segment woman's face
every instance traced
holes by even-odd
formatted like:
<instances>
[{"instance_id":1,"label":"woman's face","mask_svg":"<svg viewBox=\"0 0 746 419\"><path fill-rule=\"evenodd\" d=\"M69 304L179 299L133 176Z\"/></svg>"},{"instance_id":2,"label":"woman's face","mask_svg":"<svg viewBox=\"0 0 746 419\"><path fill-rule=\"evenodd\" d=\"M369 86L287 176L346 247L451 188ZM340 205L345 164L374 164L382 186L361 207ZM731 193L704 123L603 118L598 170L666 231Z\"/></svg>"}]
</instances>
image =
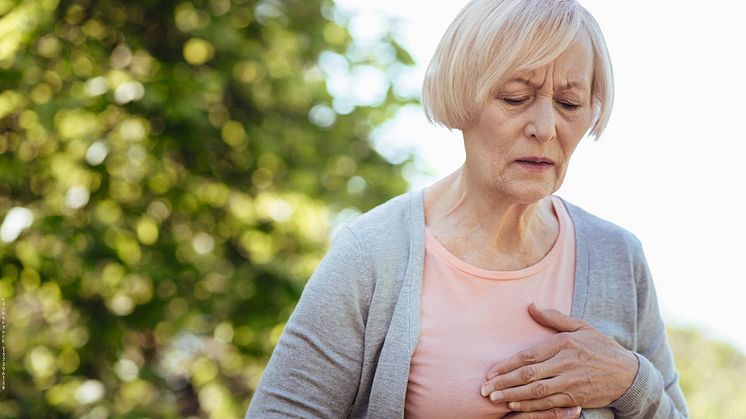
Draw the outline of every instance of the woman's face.
<instances>
[{"instance_id":1,"label":"woman's face","mask_svg":"<svg viewBox=\"0 0 746 419\"><path fill-rule=\"evenodd\" d=\"M504 81L489 98L475 122L463 131L466 153L465 169L492 193L496 193L515 202L529 204L555 192L561 185L571 156L581 138L589 129L593 119L591 88L593 69L593 54L590 40L587 35L580 35L568 49L554 61L546 66L527 73L508 74Z\"/></svg>"}]
</instances>

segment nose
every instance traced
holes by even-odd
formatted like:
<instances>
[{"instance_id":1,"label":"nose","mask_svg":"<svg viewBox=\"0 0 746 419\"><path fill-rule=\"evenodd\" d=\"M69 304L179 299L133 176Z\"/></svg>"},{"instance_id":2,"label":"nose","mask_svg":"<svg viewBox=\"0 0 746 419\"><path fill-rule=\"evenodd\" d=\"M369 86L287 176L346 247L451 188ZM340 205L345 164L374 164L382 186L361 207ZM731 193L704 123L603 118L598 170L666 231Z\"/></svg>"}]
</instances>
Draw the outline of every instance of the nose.
<instances>
[{"instance_id":1,"label":"nose","mask_svg":"<svg viewBox=\"0 0 746 419\"><path fill-rule=\"evenodd\" d=\"M526 134L528 138L533 139L541 143L550 141L556 137L556 117L552 99L548 98L540 97L531 104L531 108L528 114L529 119L526 125Z\"/></svg>"}]
</instances>

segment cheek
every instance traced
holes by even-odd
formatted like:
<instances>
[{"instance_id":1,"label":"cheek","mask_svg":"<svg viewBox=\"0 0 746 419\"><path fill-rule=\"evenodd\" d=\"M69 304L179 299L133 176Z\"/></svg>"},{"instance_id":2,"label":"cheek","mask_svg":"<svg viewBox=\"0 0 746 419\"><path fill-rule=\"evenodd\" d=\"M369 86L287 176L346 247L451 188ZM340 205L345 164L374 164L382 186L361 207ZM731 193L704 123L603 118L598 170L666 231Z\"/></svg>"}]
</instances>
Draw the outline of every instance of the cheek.
<instances>
[{"instance_id":1,"label":"cheek","mask_svg":"<svg viewBox=\"0 0 746 419\"><path fill-rule=\"evenodd\" d=\"M579 140L564 144L563 151L565 160L565 164L567 164L577 147L579 143Z\"/></svg>"},{"instance_id":2,"label":"cheek","mask_svg":"<svg viewBox=\"0 0 746 419\"><path fill-rule=\"evenodd\" d=\"M565 160L569 160L582 139L591 126L590 118L586 116L569 122L565 127L563 134L559 137L563 139L561 145L565 159Z\"/></svg>"},{"instance_id":3,"label":"cheek","mask_svg":"<svg viewBox=\"0 0 746 419\"><path fill-rule=\"evenodd\" d=\"M511 149L515 143L515 133L511 132L511 128L509 121L504 121L497 118L488 118L490 119L484 120L465 136L465 146L468 157L476 162L480 162L482 167L490 167L491 171L503 165L505 157L510 155Z\"/></svg>"}]
</instances>

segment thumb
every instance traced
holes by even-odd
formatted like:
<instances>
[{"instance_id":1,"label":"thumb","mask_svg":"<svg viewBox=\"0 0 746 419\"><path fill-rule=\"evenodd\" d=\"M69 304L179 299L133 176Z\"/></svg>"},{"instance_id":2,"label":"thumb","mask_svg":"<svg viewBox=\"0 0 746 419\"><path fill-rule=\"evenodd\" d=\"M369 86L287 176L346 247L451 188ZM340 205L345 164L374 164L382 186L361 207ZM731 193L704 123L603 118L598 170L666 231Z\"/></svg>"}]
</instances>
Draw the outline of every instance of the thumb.
<instances>
[{"instance_id":1,"label":"thumb","mask_svg":"<svg viewBox=\"0 0 746 419\"><path fill-rule=\"evenodd\" d=\"M536 322L546 327L551 328L560 332L573 332L583 328L587 325L585 322L564 314L556 310L550 309L540 309L535 303L531 303L528 308L529 313Z\"/></svg>"}]
</instances>

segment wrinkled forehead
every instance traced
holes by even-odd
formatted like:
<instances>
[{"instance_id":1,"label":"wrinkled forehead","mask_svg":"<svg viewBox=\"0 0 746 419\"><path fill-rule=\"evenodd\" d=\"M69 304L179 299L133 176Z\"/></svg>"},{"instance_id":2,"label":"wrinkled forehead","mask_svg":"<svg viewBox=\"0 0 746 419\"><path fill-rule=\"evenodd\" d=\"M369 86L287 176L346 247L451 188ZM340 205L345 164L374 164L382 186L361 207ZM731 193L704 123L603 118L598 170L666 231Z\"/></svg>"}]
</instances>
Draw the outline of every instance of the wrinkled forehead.
<instances>
[{"instance_id":1,"label":"wrinkled forehead","mask_svg":"<svg viewBox=\"0 0 746 419\"><path fill-rule=\"evenodd\" d=\"M538 88L542 86L550 79L556 90L563 89L591 90L593 75L594 55L590 37L584 32L580 32L569 46L559 54L555 53L551 60L547 59L538 62L543 65L537 66L535 61L534 66L522 65L515 65L513 70L506 73L499 84L503 86L509 84L519 83Z\"/></svg>"}]
</instances>

